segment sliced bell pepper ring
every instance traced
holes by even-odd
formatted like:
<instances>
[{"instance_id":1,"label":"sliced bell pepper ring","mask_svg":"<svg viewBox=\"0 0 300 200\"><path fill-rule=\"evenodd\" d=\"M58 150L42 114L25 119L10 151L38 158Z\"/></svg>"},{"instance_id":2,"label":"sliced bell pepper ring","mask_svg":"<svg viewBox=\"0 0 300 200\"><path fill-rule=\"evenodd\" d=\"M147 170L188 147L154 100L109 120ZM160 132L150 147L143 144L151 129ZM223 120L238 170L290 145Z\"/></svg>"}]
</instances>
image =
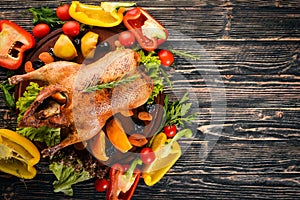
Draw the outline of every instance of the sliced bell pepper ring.
<instances>
[{"instance_id":1,"label":"sliced bell pepper ring","mask_svg":"<svg viewBox=\"0 0 300 200\"><path fill-rule=\"evenodd\" d=\"M73 1L69 9L69 13L72 18L84 24L89 25L103 27L111 27L119 25L122 22L123 18L123 14L125 11L125 7L130 7L135 5L135 3L129 2L101 2L101 6L90 5L81 3L78 1Z\"/></svg>"},{"instance_id":2,"label":"sliced bell pepper ring","mask_svg":"<svg viewBox=\"0 0 300 200\"><path fill-rule=\"evenodd\" d=\"M137 164L142 164L141 160L139 159L135 159L137 160L134 160L129 169L125 172L124 171L124 167L120 164L115 164L111 167L109 175L110 177L110 184L106 193L106 199L109 200L130 200L133 195L139 181L140 177L140 171L138 170L133 170L135 169Z\"/></svg>"},{"instance_id":3,"label":"sliced bell pepper ring","mask_svg":"<svg viewBox=\"0 0 300 200\"><path fill-rule=\"evenodd\" d=\"M30 179L34 178L37 172L34 165L38 163L40 159L40 153L36 147L31 141L15 132L7 129L0 129L0 171L22 178L26 179Z\"/></svg>"},{"instance_id":4,"label":"sliced bell pepper ring","mask_svg":"<svg viewBox=\"0 0 300 200\"><path fill-rule=\"evenodd\" d=\"M168 31L164 28L162 24L160 23L155 19L146 11L142 8L140 7L136 7L126 12L125 16L124 14L123 22L127 29L131 31L135 36L137 40L140 45L144 50L151 51L155 50L158 46L167 40L168 36Z\"/></svg>"},{"instance_id":5,"label":"sliced bell pepper ring","mask_svg":"<svg viewBox=\"0 0 300 200\"><path fill-rule=\"evenodd\" d=\"M176 162L180 157L182 153L181 150L180 146L177 141L177 140L183 136L187 137L191 137L192 133L190 129L184 129L176 134L173 139L167 139L166 135L162 132L156 135L153 140L151 147L154 152L156 156L156 158L151 164L147 165L144 166L142 176L146 185L151 186L152 186L161 180L161 179L170 169Z\"/></svg>"},{"instance_id":6,"label":"sliced bell pepper ring","mask_svg":"<svg viewBox=\"0 0 300 200\"><path fill-rule=\"evenodd\" d=\"M12 70L18 69L21 65L23 61L23 56L25 51L34 47L35 45L35 40L33 36L28 32L15 23L11 21L7 20L1 20L0 23L0 58L0 66Z\"/></svg>"}]
</instances>

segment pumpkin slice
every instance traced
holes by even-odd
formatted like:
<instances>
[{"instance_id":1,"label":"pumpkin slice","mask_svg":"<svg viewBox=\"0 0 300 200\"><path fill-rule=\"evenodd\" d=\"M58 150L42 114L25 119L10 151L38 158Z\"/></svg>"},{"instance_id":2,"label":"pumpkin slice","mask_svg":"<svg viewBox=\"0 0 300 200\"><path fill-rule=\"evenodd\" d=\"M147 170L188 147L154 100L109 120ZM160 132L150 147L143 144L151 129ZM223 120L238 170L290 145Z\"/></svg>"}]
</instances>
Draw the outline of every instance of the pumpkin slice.
<instances>
[{"instance_id":1,"label":"pumpkin slice","mask_svg":"<svg viewBox=\"0 0 300 200\"><path fill-rule=\"evenodd\" d=\"M131 149L133 147L130 142L120 122L115 118L114 118L108 122L107 125L106 129L107 135L111 143L113 144L115 148L124 153Z\"/></svg>"}]
</instances>

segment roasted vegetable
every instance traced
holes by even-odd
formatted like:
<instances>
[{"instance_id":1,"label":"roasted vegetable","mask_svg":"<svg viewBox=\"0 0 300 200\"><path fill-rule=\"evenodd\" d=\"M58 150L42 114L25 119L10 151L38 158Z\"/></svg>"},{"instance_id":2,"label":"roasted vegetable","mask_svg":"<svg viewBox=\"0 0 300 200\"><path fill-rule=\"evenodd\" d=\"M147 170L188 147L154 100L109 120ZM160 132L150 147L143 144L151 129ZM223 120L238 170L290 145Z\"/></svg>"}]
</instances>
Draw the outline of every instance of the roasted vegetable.
<instances>
[{"instance_id":1,"label":"roasted vegetable","mask_svg":"<svg viewBox=\"0 0 300 200\"><path fill-rule=\"evenodd\" d=\"M119 150L124 153L131 149L133 147L130 142L120 122L115 118L111 119L113 120L108 121L106 131L107 129L107 135L111 143Z\"/></svg>"}]
</instances>

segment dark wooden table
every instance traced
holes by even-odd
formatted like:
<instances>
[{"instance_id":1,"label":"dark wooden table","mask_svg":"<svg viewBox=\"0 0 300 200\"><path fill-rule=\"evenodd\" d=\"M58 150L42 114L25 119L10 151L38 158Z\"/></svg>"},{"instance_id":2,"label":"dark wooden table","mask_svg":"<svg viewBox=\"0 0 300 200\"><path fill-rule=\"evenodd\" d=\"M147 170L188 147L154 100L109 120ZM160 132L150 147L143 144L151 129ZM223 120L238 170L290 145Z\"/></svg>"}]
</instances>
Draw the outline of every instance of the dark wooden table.
<instances>
[{"instance_id":1,"label":"dark wooden table","mask_svg":"<svg viewBox=\"0 0 300 200\"><path fill-rule=\"evenodd\" d=\"M177 58L176 71L179 75L174 88L179 96L186 88L192 95L192 101L197 105L193 107L199 114L196 121L198 129L197 134L182 157L163 179L153 187L147 187L141 180L133 199L300 199L300 99L300 5L298 0L259 0L255 1L241 0L162 0L160 1L136 1L138 5L145 8L172 32L170 39L176 48L196 54L200 54L201 61L191 61L181 58ZM0 173L0 198L5 199L103 199L104 195L94 191L92 182L81 183L74 186L75 193L73 198L69 198L59 193L54 193L51 184L54 178L47 168L47 163L42 161L37 167L39 172L35 179L23 181ZM29 31L32 29L31 15L23 13L30 7L48 6L53 9L62 1L14 0L1 0L0 5L0 18L13 20ZM1 116L0 127L14 129L16 125L15 115L6 107L1 97L0 102L0 112ZM6 70L0 68L0 79L5 80ZM93 0L81 2L99 3Z\"/></svg>"}]
</instances>

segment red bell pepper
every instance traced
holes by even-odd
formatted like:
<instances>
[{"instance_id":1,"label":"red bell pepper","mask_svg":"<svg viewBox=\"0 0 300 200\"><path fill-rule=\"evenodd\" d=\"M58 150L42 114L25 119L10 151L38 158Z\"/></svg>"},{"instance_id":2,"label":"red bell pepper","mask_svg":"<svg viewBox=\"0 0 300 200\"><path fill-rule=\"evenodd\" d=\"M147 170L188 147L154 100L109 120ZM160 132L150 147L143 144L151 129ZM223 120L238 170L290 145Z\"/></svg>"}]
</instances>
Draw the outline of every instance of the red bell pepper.
<instances>
[{"instance_id":1,"label":"red bell pepper","mask_svg":"<svg viewBox=\"0 0 300 200\"><path fill-rule=\"evenodd\" d=\"M1 20L0 23L0 66L1 66L8 69L14 70L20 67L23 61L23 56L25 51L34 47L35 45L35 40L33 36L28 32L15 23L11 21L7 20Z\"/></svg>"},{"instance_id":2,"label":"red bell pepper","mask_svg":"<svg viewBox=\"0 0 300 200\"><path fill-rule=\"evenodd\" d=\"M139 181L140 177L140 171L136 169L135 168L134 172L130 169L125 172L124 173L125 170L123 166L119 164L115 164L111 167L109 175L110 179L110 183L108 189L106 193L106 199L109 200L130 200L133 195ZM133 167L134 169L137 163L133 163L134 167Z\"/></svg>"},{"instance_id":3,"label":"red bell pepper","mask_svg":"<svg viewBox=\"0 0 300 200\"><path fill-rule=\"evenodd\" d=\"M127 11L127 12L123 18L123 22L127 29L131 31L135 36L137 40L140 45L144 50L151 51L155 50L158 46L167 40L168 36L168 32L163 26L163 25L156 20L146 11L142 8L141 7L137 7Z\"/></svg>"}]
</instances>

